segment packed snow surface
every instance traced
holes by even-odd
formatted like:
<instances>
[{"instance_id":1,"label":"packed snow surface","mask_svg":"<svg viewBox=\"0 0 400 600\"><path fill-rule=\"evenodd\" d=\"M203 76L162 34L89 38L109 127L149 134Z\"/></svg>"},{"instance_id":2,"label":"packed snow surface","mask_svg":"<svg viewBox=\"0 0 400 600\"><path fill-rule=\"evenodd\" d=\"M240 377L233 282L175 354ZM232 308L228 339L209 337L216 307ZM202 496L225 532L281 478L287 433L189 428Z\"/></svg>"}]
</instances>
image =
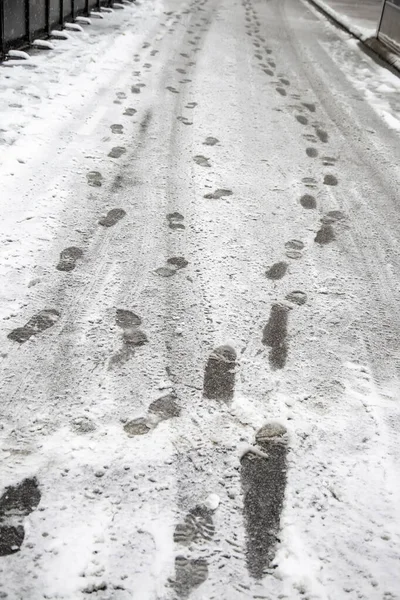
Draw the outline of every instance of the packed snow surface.
<instances>
[{"instance_id":1,"label":"packed snow surface","mask_svg":"<svg viewBox=\"0 0 400 600\"><path fill-rule=\"evenodd\" d=\"M68 32L67 39L52 38L53 48L31 48L26 57L14 53L0 68L0 195L3 209L0 225L1 410L0 429L0 597L12 600L240 600L244 598L306 600L398 600L400 587L399 378L400 225L398 208L400 176L398 79L365 55L355 43L297 0L195 0L150 0L108 12Z\"/></svg>"}]
</instances>

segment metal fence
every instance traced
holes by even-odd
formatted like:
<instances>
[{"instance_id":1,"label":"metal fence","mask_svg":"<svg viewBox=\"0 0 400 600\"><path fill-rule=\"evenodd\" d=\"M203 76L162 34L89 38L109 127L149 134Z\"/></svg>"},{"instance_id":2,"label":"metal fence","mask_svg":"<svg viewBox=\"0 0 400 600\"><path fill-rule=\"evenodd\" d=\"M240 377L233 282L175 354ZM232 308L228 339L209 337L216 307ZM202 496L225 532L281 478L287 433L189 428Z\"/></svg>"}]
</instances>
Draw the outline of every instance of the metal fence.
<instances>
[{"instance_id":1,"label":"metal fence","mask_svg":"<svg viewBox=\"0 0 400 600\"><path fill-rule=\"evenodd\" d=\"M400 0L384 0L382 10L381 18L378 26L377 37L396 52L400 52Z\"/></svg>"},{"instance_id":2,"label":"metal fence","mask_svg":"<svg viewBox=\"0 0 400 600\"><path fill-rule=\"evenodd\" d=\"M89 16L91 10L100 10L101 6L112 6L112 0L0 0L0 60L4 58L8 50L30 44L35 38L48 36L52 30L62 28L65 22L72 22L78 15Z\"/></svg>"}]
</instances>

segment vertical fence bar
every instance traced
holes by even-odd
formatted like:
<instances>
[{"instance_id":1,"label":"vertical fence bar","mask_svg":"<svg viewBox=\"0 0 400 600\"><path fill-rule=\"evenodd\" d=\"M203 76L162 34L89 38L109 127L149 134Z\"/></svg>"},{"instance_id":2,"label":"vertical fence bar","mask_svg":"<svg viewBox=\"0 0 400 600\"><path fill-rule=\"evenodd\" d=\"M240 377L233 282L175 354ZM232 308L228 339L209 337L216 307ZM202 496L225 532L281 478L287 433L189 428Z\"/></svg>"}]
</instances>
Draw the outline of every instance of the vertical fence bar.
<instances>
[{"instance_id":1,"label":"vertical fence bar","mask_svg":"<svg viewBox=\"0 0 400 600\"><path fill-rule=\"evenodd\" d=\"M49 37L51 32L50 15L50 0L46 0L45 6L46 18L46 32Z\"/></svg>"},{"instance_id":2,"label":"vertical fence bar","mask_svg":"<svg viewBox=\"0 0 400 600\"><path fill-rule=\"evenodd\" d=\"M85 9L84 13L88 18L90 14L89 1L89 0L86 0L85 3Z\"/></svg>"},{"instance_id":3,"label":"vertical fence bar","mask_svg":"<svg viewBox=\"0 0 400 600\"><path fill-rule=\"evenodd\" d=\"M74 23L75 19L75 0L71 0L71 14L72 20Z\"/></svg>"},{"instance_id":4,"label":"vertical fence bar","mask_svg":"<svg viewBox=\"0 0 400 600\"><path fill-rule=\"evenodd\" d=\"M382 22L383 16L384 13L386 0L383 0L382 3L382 7L379 21L378 23L375 37L378 38L379 38L379 33Z\"/></svg>"},{"instance_id":5,"label":"vertical fence bar","mask_svg":"<svg viewBox=\"0 0 400 600\"><path fill-rule=\"evenodd\" d=\"M64 4L63 0L59 0L60 14L60 25L62 29L64 25Z\"/></svg>"},{"instance_id":6,"label":"vertical fence bar","mask_svg":"<svg viewBox=\"0 0 400 600\"><path fill-rule=\"evenodd\" d=\"M0 60L3 60L5 57L5 37L4 18L4 4L3 0L0 0Z\"/></svg>"},{"instance_id":7,"label":"vertical fence bar","mask_svg":"<svg viewBox=\"0 0 400 600\"><path fill-rule=\"evenodd\" d=\"M28 42L31 43L32 39L30 25L30 0L25 0L25 27L26 29Z\"/></svg>"}]
</instances>

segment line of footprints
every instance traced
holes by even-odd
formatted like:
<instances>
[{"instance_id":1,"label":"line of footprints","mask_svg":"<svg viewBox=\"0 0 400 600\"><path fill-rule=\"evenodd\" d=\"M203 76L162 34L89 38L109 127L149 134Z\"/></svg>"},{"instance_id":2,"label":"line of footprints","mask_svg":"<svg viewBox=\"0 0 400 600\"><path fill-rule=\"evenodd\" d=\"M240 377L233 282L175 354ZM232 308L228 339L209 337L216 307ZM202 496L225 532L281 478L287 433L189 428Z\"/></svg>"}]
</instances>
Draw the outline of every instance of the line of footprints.
<instances>
[{"instance_id":1,"label":"line of footprints","mask_svg":"<svg viewBox=\"0 0 400 600\"><path fill-rule=\"evenodd\" d=\"M262 71L269 77L277 92L280 96L287 97L291 83L284 73L277 72L277 68L272 49L266 45L266 40L260 33L260 21L256 11L249 0L244 0L242 4L245 10L245 23L246 33L253 41L254 57ZM288 317L290 310L289 304L275 303L271 308L270 317L264 329L262 340L263 344L270 348L269 359L270 364L273 369L282 369L286 363L288 351L287 337ZM299 94L294 93L290 95L297 103L287 106L294 114L296 121L304 128L311 126L312 130L302 134L308 145L305 150L307 158L316 159L320 153L317 143L328 144L329 136L322 123L318 121L311 121L308 115L316 113L316 104L302 99ZM342 211L334 210L324 215L321 220L321 225L315 236L314 242L322 246L330 243L336 239L336 230L340 227L346 227L346 216ZM312 192L319 185L315 177L303 177L302 182L309 191L303 194L299 200L300 205L308 211L317 209L317 201ZM267 269L265 274L268 279L276 281L281 279L286 275L290 264L286 261L280 261L273 264ZM287 258L294 260L302 258L305 245L301 240L293 239L285 243L285 253ZM306 303L307 299L305 292L295 290L286 296L286 300L290 303L300 306ZM325 173L322 183L327 186L338 186L338 179L333 173ZM321 158L323 166L331 167L335 166L336 158L324 154Z\"/></svg>"},{"instance_id":2,"label":"line of footprints","mask_svg":"<svg viewBox=\"0 0 400 600\"><path fill-rule=\"evenodd\" d=\"M288 442L286 429L278 423L267 423L255 436L255 453L250 451L242 457L240 465L244 519L246 530L246 559L250 576L260 580L268 571L274 558L279 532L279 523L286 487ZM215 536L214 513L219 505L211 496L206 501L193 507L175 527L174 540L178 547L187 548L187 552L179 552L175 559L175 576L169 584L179 598L185 598L208 578L208 561L195 555L198 544L210 544ZM41 497L39 482L34 476L8 488L0 499L0 556L10 555L20 550L25 534L23 520L39 505ZM203 398L228 404L233 400L237 362L236 350L229 346L221 346L211 353L205 367L203 389ZM268 322L263 330L262 343L270 348L269 361L272 369L283 369L288 355L287 336L289 305L277 302L272 305ZM161 422L181 416L181 408L176 393L172 390L151 403L146 416L126 421L122 427L128 437L150 434ZM137 348L148 342L140 317L128 309L116 309L116 325L122 330L122 348L110 359L109 368L113 368L129 360ZM244 1L247 34L254 39L255 57L267 77L275 77L276 63L260 32L260 21L250 2ZM8 335L9 339L22 343L53 326L61 316L56 309L45 309L36 314L22 327L15 329ZM315 238L316 244L325 245L335 239L335 226L346 219L341 211L331 211L324 216ZM61 252L57 270L67 272L73 271L84 252L78 247L68 247ZM155 271L158 276L171 277L188 266L188 261L181 257L173 257ZM293 106L297 123L306 128L310 120L302 112L315 113L315 104L302 101L298 95L292 94L299 103ZM313 131L303 135L310 144L328 143L328 135L319 122L313 122ZM115 208L99 219L99 225L105 228L113 227L127 215L123 209ZM265 273L267 279L275 281L282 279L288 271L289 263L281 261L270 266ZM301 259L305 245L299 240L290 240L285 245L285 255L292 260ZM172 212L165 217L170 230L178 232L185 229L185 218L180 212ZM307 300L305 292L296 290L286 295L286 301L296 306L303 306ZM95 430L95 425L86 417L73 424L75 431L84 434ZM308 191L298 201L305 210L316 210L318 201ZM92 187L101 187L104 179L99 171L90 171L87 175L87 184ZM290 81L280 74L274 84L279 95L286 96ZM233 194L232 190L221 188L204 195L204 199L217 200ZM126 147L114 146L107 156L117 160L126 153ZM210 168L210 158L199 154L194 157L195 164L204 168ZM306 156L317 159L319 151L315 145L306 147ZM326 173L323 184L334 186L339 183L334 175ZM210 147L220 145L219 139L209 136L202 143ZM304 185L311 190L318 184L314 178L303 178ZM123 125L113 124L110 131L115 135L123 134ZM132 94L140 94L143 84L139 82L131 87ZM323 165L333 166L336 159L324 155ZM147 130L151 116L147 114L141 124L141 130ZM121 104L126 98L126 94L118 92L114 103ZM136 109L128 106L123 114L130 117L135 115ZM185 126L193 123L185 117L177 117ZM193 111L197 104L190 101L185 107ZM210 21L204 17L196 26L203 26ZM168 92L179 93L173 86L167 86ZM196 5L200 11L207 2L203 1ZM186 75L185 69L178 68L177 73ZM182 53L182 58L191 59L188 53ZM179 22L181 15L177 15L173 25ZM151 63L145 63L144 68L151 69ZM139 55L134 56L135 63L140 60ZM193 61L189 61L187 66L193 66ZM144 48L151 46L145 42ZM194 38L193 45L199 40Z\"/></svg>"}]
</instances>

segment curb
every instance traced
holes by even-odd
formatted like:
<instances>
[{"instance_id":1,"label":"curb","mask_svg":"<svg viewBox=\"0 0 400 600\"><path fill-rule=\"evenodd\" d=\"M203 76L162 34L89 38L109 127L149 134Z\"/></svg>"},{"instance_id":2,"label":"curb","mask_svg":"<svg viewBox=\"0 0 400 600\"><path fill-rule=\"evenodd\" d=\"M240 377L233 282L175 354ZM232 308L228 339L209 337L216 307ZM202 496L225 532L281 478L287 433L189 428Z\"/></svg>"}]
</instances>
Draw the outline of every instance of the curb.
<instances>
[{"instance_id":1,"label":"curb","mask_svg":"<svg viewBox=\"0 0 400 600\"><path fill-rule=\"evenodd\" d=\"M350 23L347 17L341 15L329 7L326 3L319 0L307 0L307 2L335 24L352 36L358 40L381 59L395 69L400 76L400 56L393 51L374 36L367 36L360 30L357 27Z\"/></svg>"}]
</instances>

